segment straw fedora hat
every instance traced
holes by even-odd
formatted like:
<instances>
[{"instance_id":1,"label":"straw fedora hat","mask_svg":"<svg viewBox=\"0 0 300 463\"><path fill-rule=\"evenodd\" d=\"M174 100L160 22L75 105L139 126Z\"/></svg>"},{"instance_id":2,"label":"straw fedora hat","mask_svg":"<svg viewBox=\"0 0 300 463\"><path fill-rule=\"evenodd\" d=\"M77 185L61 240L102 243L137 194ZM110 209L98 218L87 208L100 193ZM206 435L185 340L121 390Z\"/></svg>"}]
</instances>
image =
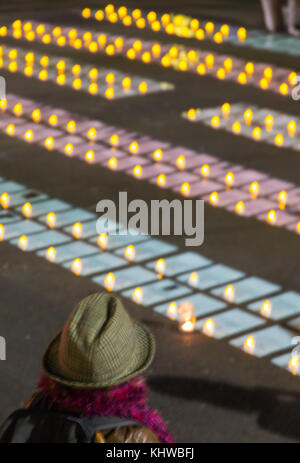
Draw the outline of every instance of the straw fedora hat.
<instances>
[{"instance_id":1,"label":"straw fedora hat","mask_svg":"<svg viewBox=\"0 0 300 463\"><path fill-rule=\"evenodd\" d=\"M155 341L150 331L143 325L130 318L119 299L107 293L102 292L91 295L82 300L75 308L67 320L63 329L50 344L43 357L42 363L45 373L51 378L57 382L71 387L92 389L108 387L123 383L145 371L152 362L155 351Z\"/></svg>"}]
</instances>

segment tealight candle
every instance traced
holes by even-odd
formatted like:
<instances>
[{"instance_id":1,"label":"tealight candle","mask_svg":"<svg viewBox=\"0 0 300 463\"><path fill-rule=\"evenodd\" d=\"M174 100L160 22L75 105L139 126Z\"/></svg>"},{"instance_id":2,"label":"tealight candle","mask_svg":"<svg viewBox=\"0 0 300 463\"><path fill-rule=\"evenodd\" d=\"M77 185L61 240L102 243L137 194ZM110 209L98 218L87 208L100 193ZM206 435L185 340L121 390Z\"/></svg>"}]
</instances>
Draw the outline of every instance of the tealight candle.
<instances>
[{"instance_id":1,"label":"tealight candle","mask_svg":"<svg viewBox=\"0 0 300 463\"><path fill-rule=\"evenodd\" d=\"M113 291L115 284L115 277L113 273L111 272L107 274L104 281L104 285L107 290L111 292L112 291Z\"/></svg>"},{"instance_id":2,"label":"tealight candle","mask_svg":"<svg viewBox=\"0 0 300 463\"><path fill-rule=\"evenodd\" d=\"M135 253L135 249L133 245L128 245L125 250L124 254L126 259L130 262L132 262L134 260L136 252Z\"/></svg>"},{"instance_id":3,"label":"tealight candle","mask_svg":"<svg viewBox=\"0 0 300 463\"><path fill-rule=\"evenodd\" d=\"M0 203L3 209L7 209L9 207L10 201L10 197L8 193L6 192L5 192L1 194L0 199Z\"/></svg>"},{"instance_id":4,"label":"tealight candle","mask_svg":"<svg viewBox=\"0 0 300 463\"><path fill-rule=\"evenodd\" d=\"M52 262L56 261L55 260L56 255L56 251L54 247L52 246L48 248L46 252L46 256L47 260L51 261Z\"/></svg>"},{"instance_id":5,"label":"tealight candle","mask_svg":"<svg viewBox=\"0 0 300 463\"><path fill-rule=\"evenodd\" d=\"M299 367L299 359L298 355L294 354L296 355L292 355L289 361L288 366L288 370L294 375L296 375L298 371Z\"/></svg>"},{"instance_id":6,"label":"tealight candle","mask_svg":"<svg viewBox=\"0 0 300 463\"><path fill-rule=\"evenodd\" d=\"M98 238L97 242L99 246L102 251L106 250L108 242L108 237L106 233L101 233L98 237Z\"/></svg>"},{"instance_id":7,"label":"tealight candle","mask_svg":"<svg viewBox=\"0 0 300 463\"><path fill-rule=\"evenodd\" d=\"M0 241L2 241L4 239L5 229L4 225L2 224L0 224Z\"/></svg>"},{"instance_id":8,"label":"tealight candle","mask_svg":"<svg viewBox=\"0 0 300 463\"><path fill-rule=\"evenodd\" d=\"M189 276L189 284L192 286L196 287L198 284L199 276L198 278L198 273L196 272L192 272Z\"/></svg>"},{"instance_id":9,"label":"tealight candle","mask_svg":"<svg viewBox=\"0 0 300 463\"><path fill-rule=\"evenodd\" d=\"M266 317L269 317L271 313L272 307L272 305L270 301L266 300L261 306L260 311L261 314Z\"/></svg>"},{"instance_id":10,"label":"tealight candle","mask_svg":"<svg viewBox=\"0 0 300 463\"><path fill-rule=\"evenodd\" d=\"M72 265L72 270L74 274L79 275L80 275L82 268L82 263L80 258L77 258L73 260Z\"/></svg>"},{"instance_id":11,"label":"tealight candle","mask_svg":"<svg viewBox=\"0 0 300 463\"><path fill-rule=\"evenodd\" d=\"M208 336L212 336L214 331L215 327L214 321L211 319L207 319L204 324L202 329L203 333L207 335Z\"/></svg>"},{"instance_id":12,"label":"tealight candle","mask_svg":"<svg viewBox=\"0 0 300 463\"><path fill-rule=\"evenodd\" d=\"M18 241L18 245L21 250L25 251L27 249L28 245L28 239L26 235L22 235L19 239Z\"/></svg>"},{"instance_id":13,"label":"tealight candle","mask_svg":"<svg viewBox=\"0 0 300 463\"><path fill-rule=\"evenodd\" d=\"M167 309L167 314L170 319L175 320L177 316L177 306L176 302L170 302Z\"/></svg>"},{"instance_id":14,"label":"tealight candle","mask_svg":"<svg viewBox=\"0 0 300 463\"><path fill-rule=\"evenodd\" d=\"M229 301L229 302L233 302L235 294L235 291L233 285L232 286L231 284L227 286L224 291L224 295L225 299Z\"/></svg>"},{"instance_id":15,"label":"tealight candle","mask_svg":"<svg viewBox=\"0 0 300 463\"><path fill-rule=\"evenodd\" d=\"M72 234L76 239L80 239L82 234L82 224L79 222L77 222L73 224L72 229Z\"/></svg>"},{"instance_id":16,"label":"tealight candle","mask_svg":"<svg viewBox=\"0 0 300 463\"><path fill-rule=\"evenodd\" d=\"M46 222L49 227L50 228L54 228L55 226L56 220L56 216L54 212L49 212L51 213L48 213L46 218Z\"/></svg>"},{"instance_id":17,"label":"tealight candle","mask_svg":"<svg viewBox=\"0 0 300 463\"><path fill-rule=\"evenodd\" d=\"M27 218L30 218L32 211L32 206L30 202L26 202L22 207L22 211L23 215Z\"/></svg>"},{"instance_id":18,"label":"tealight candle","mask_svg":"<svg viewBox=\"0 0 300 463\"><path fill-rule=\"evenodd\" d=\"M132 294L132 299L138 304L140 304L142 302L143 296L143 292L141 288L139 287L137 288L135 288Z\"/></svg>"},{"instance_id":19,"label":"tealight candle","mask_svg":"<svg viewBox=\"0 0 300 463\"><path fill-rule=\"evenodd\" d=\"M195 310L194 306L190 301L186 300L181 303L178 309L178 325L180 330L186 332L190 332L194 331L195 324L196 320L195 314Z\"/></svg>"},{"instance_id":20,"label":"tealight candle","mask_svg":"<svg viewBox=\"0 0 300 463\"><path fill-rule=\"evenodd\" d=\"M163 258L159 258L161 259L158 259L155 265L155 269L156 271L159 275L163 275L165 271L166 266L165 261Z\"/></svg>"},{"instance_id":21,"label":"tealight candle","mask_svg":"<svg viewBox=\"0 0 300 463\"><path fill-rule=\"evenodd\" d=\"M255 347L255 340L253 336L249 336L245 339L243 347L245 352L252 354L254 353Z\"/></svg>"}]
</instances>

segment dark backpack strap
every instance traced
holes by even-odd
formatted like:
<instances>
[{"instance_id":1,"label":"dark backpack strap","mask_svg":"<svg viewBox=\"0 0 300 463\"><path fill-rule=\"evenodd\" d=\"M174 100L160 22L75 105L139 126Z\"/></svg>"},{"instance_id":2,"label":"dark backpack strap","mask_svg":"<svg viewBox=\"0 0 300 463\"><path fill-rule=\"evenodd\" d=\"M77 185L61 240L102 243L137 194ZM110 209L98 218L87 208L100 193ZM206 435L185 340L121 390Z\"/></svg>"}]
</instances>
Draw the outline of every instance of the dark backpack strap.
<instances>
[{"instance_id":1,"label":"dark backpack strap","mask_svg":"<svg viewBox=\"0 0 300 463\"><path fill-rule=\"evenodd\" d=\"M78 418L69 416L68 419L76 422L81 425L91 438L95 435L95 433L111 429L115 429L119 427L134 426L138 426L142 424L132 419L110 416L85 417Z\"/></svg>"}]
</instances>

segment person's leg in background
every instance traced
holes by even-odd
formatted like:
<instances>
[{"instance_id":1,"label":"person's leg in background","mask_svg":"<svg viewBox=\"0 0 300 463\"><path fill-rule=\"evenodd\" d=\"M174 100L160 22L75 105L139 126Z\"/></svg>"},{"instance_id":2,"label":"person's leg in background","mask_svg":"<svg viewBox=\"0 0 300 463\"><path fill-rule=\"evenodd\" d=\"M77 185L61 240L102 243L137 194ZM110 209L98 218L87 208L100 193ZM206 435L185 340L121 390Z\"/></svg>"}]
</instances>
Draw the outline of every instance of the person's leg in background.
<instances>
[{"instance_id":1,"label":"person's leg in background","mask_svg":"<svg viewBox=\"0 0 300 463\"><path fill-rule=\"evenodd\" d=\"M261 0L262 7L264 15L265 25L268 31L272 33L280 31L284 29L284 19L282 9L282 0Z\"/></svg>"},{"instance_id":2,"label":"person's leg in background","mask_svg":"<svg viewBox=\"0 0 300 463\"><path fill-rule=\"evenodd\" d=\"M295 0L288 0L288 8L287 21L287 25L288 33L293 36L300 37L300 30L296 28L297 14L297 9L299 6L299 1Z\"/></svg>"}]
</instances>

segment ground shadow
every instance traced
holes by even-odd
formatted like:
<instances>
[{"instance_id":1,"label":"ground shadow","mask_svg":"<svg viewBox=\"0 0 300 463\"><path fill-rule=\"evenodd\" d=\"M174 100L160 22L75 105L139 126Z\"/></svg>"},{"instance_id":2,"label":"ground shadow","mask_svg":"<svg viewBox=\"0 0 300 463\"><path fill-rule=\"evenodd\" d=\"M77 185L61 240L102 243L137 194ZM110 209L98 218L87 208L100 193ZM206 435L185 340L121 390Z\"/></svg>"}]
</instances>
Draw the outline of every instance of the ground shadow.
<instances>
[{"instance_id":1,"label":"ground shadow","mask_svg":"<svg viewBox=\"0 0 300 463\"><path fill-rule=\"evenodd\" d=\"M260 427L277 434L294 439L300 440L300 393L287 391L281 391L277 389L257 388L248 388L232 385L222 382L215 382L207 379L175 376L155 376L148 379L149 386L154 390L166 395L184 398L186 400L192 400L212 404L219 407L235 410L245 413L257 414L257 420Z\"/></svg>"}]
</instances>

